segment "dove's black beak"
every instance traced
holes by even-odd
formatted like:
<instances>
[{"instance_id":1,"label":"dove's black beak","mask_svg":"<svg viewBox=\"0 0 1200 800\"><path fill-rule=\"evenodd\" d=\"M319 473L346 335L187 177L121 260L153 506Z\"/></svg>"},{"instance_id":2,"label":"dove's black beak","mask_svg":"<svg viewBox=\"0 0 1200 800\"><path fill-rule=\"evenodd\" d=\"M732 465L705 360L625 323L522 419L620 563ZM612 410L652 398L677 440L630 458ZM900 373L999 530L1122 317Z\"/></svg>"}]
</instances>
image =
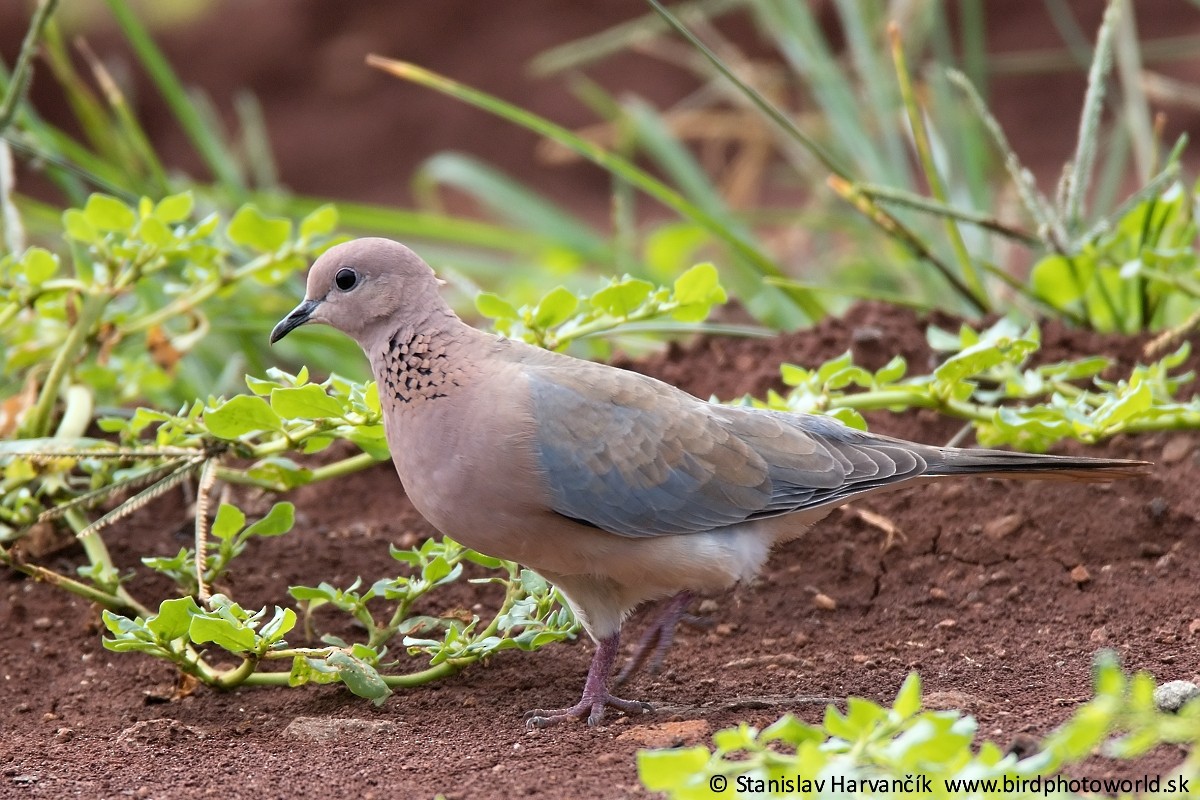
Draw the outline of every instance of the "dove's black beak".
<instances>
[{"instance_id":1,"label":"dove's black beak","mask_svg":"<svg viewBox=\"0 0 1200 800\"><path fill-rule=\"evenodd\" d=\"M270 335L270 343L274 344L296 328L310 321L311 316L319 304L320 300L305 300L275 326Z\"/></svg>"}]
</instances>

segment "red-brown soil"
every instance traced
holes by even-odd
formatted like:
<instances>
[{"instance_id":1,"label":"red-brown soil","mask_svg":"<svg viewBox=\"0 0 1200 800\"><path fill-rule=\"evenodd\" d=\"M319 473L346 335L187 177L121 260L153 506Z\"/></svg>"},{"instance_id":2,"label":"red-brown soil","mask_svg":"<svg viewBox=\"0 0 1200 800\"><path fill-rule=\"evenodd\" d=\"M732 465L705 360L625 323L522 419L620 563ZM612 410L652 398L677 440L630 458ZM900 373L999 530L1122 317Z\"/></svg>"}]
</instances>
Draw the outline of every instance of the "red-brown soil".
<instances>
[{"instance_id":1,"label":"red-brown soil","mask_svg":"<svg viewBox=\"0 0 1200 800\"><path fill-rule=\"evenodd\" d=\"M592 645L582 640L529 654L510 652L434 685L398 693L378 709L338 688L199 690L179 701L158 702L174 682L172 670L144 656L111 653L101 648L94 607L42 584L0 573L0 730L0 797L295 797L327 792L360 797L621 797L639 793L634 756L640 747L705 742L714 730L745 720L763 726L788 711L816 721L827 704L855 694L887 703L910 669L921 672L931 705L962 708L978 717L981 734L1002 744L1048 732L1090 694L1089 663L1099 647L1114 648L1129 668L1149 670L1160 679L1197 679L1200 497L1195 490L1200 437L1189 434L1121 438L1087 452L1157 461L1149 476L1108 486L975 480L919 488L871 498L860 505L893 521L904 535L885 553L882 533L851 512L836 512L802 540L780 549L759 581L714 599L716 627L701 633L684 628L660 676L638 675L625 692L661 706L643 719L611 715L602 726L526 731L520 716L525 709L573 703L582 684ZM410 507L389 465L356 476L297 492L300 524L286 537L255 542L235 566L232 589L247 605L285 601L288 584L380 578L394 570L386 546L430 533ZM810 331L767 341L709 339L636 365L704 397L771 388L781 361L813 363L854 347L865 361L898 350L917 366L928 360L920 321L907 312L866 305ZM152 507L108 535L121 568L136 569L138 555L174 553L188 538L177 497ZM380 733L312 743L284 733L298 716L391 723ZM1137 359L1138 343L1046 327L1048 354L1107 352L1127 363ZM945 442L957 424L920 413L872 416L874 429L922 441ZM1164 772L1179 760L1179 753L1162 748L1137 769ZM53 567L69 572L82 556L70 550L53 559ZM465 588L445 601L447 608L472 601ZM1120 774L1121 766L1097 761L1089 770ZM837 601L832 611L813 602L818 591ZM1070 576L1081 565L1091 577L1081 584Z\"/></svg>"}]
</instances>

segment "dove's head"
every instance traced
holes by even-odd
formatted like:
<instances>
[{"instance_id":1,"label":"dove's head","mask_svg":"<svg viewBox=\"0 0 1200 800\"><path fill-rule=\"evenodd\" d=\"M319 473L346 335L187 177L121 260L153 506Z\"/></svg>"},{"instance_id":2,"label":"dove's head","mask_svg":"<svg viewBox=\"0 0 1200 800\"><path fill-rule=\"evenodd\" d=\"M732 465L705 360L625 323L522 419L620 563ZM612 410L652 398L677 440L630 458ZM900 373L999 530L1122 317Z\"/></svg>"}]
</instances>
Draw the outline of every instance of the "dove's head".
<instances>
[{"instance_id":1,"label":"dove's head","mask_svg":"<svg viewBox=\"0 0 1200 800\"><path fill-rule=\"evenodd\" d=\"M310 322L330 325L365 345L380 333L389 334L406 318L416 322L427 319L431 314L451 313L437 290L440 283L429 266L410 249L396 242L381 238L360 238L331 248L316 260L308 275L304 301L275 326L270 336L271 343L277 342L294 329Z\"/></svg>"}]
</instances>

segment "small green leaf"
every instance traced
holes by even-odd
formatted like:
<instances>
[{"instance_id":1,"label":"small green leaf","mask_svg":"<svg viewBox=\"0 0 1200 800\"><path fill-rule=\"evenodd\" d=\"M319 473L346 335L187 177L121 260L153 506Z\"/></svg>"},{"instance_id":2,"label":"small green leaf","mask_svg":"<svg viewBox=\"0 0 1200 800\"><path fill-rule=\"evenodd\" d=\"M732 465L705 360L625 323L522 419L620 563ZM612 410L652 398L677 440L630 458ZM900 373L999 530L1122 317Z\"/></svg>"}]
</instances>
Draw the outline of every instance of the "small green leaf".
<instances>
[{"instance_id":1,"label":"small green leaf","mask_svg":"<svg viewBox=\"0 0 1200 800\"><path fill-rule=\"evenodd\" d=\"M289 587L288 592L294 599L301 601L310 601L314 600L333 601L337 591L327 584L323 584L318 587L313 587L297 586Z\"/></svg>"},{"instance_id":2,"label":"small green leaf","mask_svg":"<svg viewBox=\"0 0 1200 800\"><path fill-rule=\"evenodd\" d=\"M514 306L506 300L498 295L488 292L482 292L475 297L475 306L478 312L483 316L490 319L514 319L518 316Z\"/></svg>"},{"instance_id":3,"label":"small green leaf","mask_svg":"<svg viewBox=\"0 0 1200 800\"><path fill-rule=\"evenodd\" d=\"M207 409L204 413L204 420L209 432L221 439L232 440L254 431L282 429L282 423L279 416L262 397L251 395L238 395L213 409Z\"/></svg>"},{"instance_id":4,"label":"small green leaf","mask_svg":"<svg viewBox=\"0 0 1200 800\"><path fill-rule=\"evenodd\" d=\"M152 212L154 217L163 223L170 224L181 222L185 220L191 215L195 199L189 190L181 193L165 197L156 204Z\"/></svg>"},{"instance_id":5,"label":"small green leaf","mask_svg":"<svg viewBox=\"0 0 1200 800\"><path fill-rule=\"evenodd\" d=\"M133 209L114 197L101 194L91 194L86 202L83 213L88 223L96 230L103 231L129 232L137 221L137 217Z\"/></svg>"},{"instance_id":6,"label":"small green leaf","mask_svg":"<svg viewBox=\"0 0 1200 800\"><path fill-rule=\"evenodd\" d=\"M306 241L318 236L324 236L333 232L339 222L337 207L332 204L325 204L312 211L300 223L300 237Z\"/></svg>"},{"instance_id":7,"label":"small green leaf","mask_svg":"<svg viewBox=\"0 0 1200 800\"><path fill-rule=\"evenodd\" d=\"M266 515L249 526L245 532L246 537L252 536L269 537L280 535L289 531L294 523L294 505L289 502L280 502L274 504Z\"/></svg>"},{"instance_id":8,"label":"small green leaf","mask_svg":"<svg viewBox=\"0 0 1200 800\"><path fill-rule=\"evenodd\" d=\"M219 507L213 522L211 532L214 537L224 540L232 539L245 525L246 519L244 513L235 506L223 502Z\"/></svg>"},{"instance_id":9,"label":"small green leaf","mask_svg":"<svg viewBox=\"0 0 1200 800\"><path fill-rule=\"evenodd\" d=\"M309 665L309 659L301 654L293 658L292 668L289 673L288 681L288 685L293 688L307 684L312 677L313 671Z\"/></svg>"},{"instance_id":10,"label":"small green leaf","mask_svg":"<svg viewBox=\"0 0 1200 800\"><path fill-rule=\"evenodd\" d=\"M827 415L836 419L846 426L863 431L869 430L865 419L860 412L853 408L845 407L828 410Z\"/></svg>"},{"instance_id":11,"label":"small green leaf","mask_svg":"<svg viewBox=\"0 0 1200 800\"><path fill-rule=\"evenodd\" d=\"M727 296L719 281L719 273L712 263L701 263L692 267L675 280L673 288L674 300L682 305L699 304L711 306L711 305L725 302Z\"/></svg>"},{"instance_id":12,"label":"small green leaf","mask_svg":"<svg viewBox=\"0 0 1200 800\"><path fill-rule=\"evenodd\" d=\"M901 379L905 374L907 367L906 361L902 356L896 355L883 367L876 372L874 378L876 383L882 385L893 383Z\"/></svg>"},{"instance_id":13,"label":"small green leaf","mask_svg":"<svg viewBox=\"0 0 1200 800\"><path fill-rule=\"evenodd\" d=\"M451 566L445 558L440 555L438 555L422 568L421 578L431 583L435 583L450 574L451 570Z\"/></svg>"},{"instance_id":14,"label":"small green leaf","mask_svg":"<svg viewBox=\"0 0 1200 800\"><path fill-rule=\"evenodd\" d=\"M1094 273L1094 262L1090 259L1078 257L1072 260L1060 255L1054 254L1045 257L1034 266L1030 275L1031 284L1036 294L1056 308L1067 309L1079 301L1092 281Z\"/></svg>"},{"instance_id":15,"label":"small green leaf","mask_svg":"<svg viewBox=\"0 0 1200 800\"><path fill-rule=\"evenodd\" d=\"M336 669L342 681L353 694L371 700L376 706L381 705L391 693L391 691L376 670L366 662L342 651L334 651L326 660L328 664Z\"/></svg>"},{"instance_id":16,"label":"small green leaf","mask_svg":"<svg viewBox=\"0 0 1200 800\"><path fill-rule=\"evenodd\" d=\"M308 384L297 388L277 388L272 390L270 394L271 409L282 418L340 418L346 413L340 402L327 394L321 386L316 384Z\"/></svg>"},{"instance_id":17,"label":"small green leaf","mask_svg":"<svg viewBox=\"0 0 1200 800\"><path fill-rule=\"evenodd\" d=\"M500 559L485 555L472 550L466 550L463 555L464 559L489 569L500 569L505 563Z\"/></svg>"},{"instance_id":18,"label":"small green leaf","mask_svg":"<svg viewBox=\"0 0 1200 800\"><path fill-rule=\"evenodd\" d=\"M275 606L275 613L271 620L263 624L258 635L269 644L274 644L283 640L284 636L294 628L297 621L297 615L292 609Z\"/></svg>"},{"instance_id":19,"label":"small green leaf","mask_svg":"<svg viewBox=\"0 0 1200 800\"><path fill-rule=\"evenodd\" d=\"M646 789L652 792L664 792L686 784L691 776L703 772L710 759L710 752L705 746L696 747L639 751L637 755L637 766L639 778Z\"/></svg>"},{"instance_id":20,"label":"small green leaf","mask_svg":"<svg viewBox=\"0 0 1200 800\"><path fill-rule=\"evenodd\" d=\"M225 618L203 614L192 615L189 631L190 639L197 644L211 642L230 652L239 653L253 649L256 641L254 631Z\"/></svg>"},{"instance_id":21,"label":"small green leaf","mask_svg":"<svg viewBox=\"0 0 1200 800\"><path fill-rule=\"evenodd\" d=\"M165 223L154 217L145 217L137 223L133 235L148 244L158 247L165 247L175 242L175 238Z\"/></svg>"},{"instance_id":22,"label":"small green leaf","mask_svg":"<svg viewBox=\"0 0 1200 800\"><path fill-rule=\"evenodd\" d=\"M25 278L30 284L39 285L49 279L57 272L59 265L58 257L43 248L37 247L30 247L25 253L21 261Z\"/></svg>"},{"instance_id":23,"label":"small green leaf","mask_svg":"<svg viewBox=\"0 0 1200 800\"><path fill-rule=\"evenodd\" d=\"M641 306L650 295L654 288L652 283L630 277L601 289L591 296L590 301L593 306L606 313L616 317L626 317Z\"/></svg>"},{"instance_id":24,"label":"small green leaf","mask_svg":"<svg viewBox=\"0 0 1200 800\"><path fill-rule=\"evenodd\" d=\"M550 328L560 324L568 319L575 311L578 305L578 299L575 294L564 287L560 286L547 293L539 302L533 313L533 325L542 328Z\"/></svg>"},{"instance_id":25,"label":"small green leaf","mask_svg":"<svg viewBox=\"0 0 1200 800\"><path fill-rule=\"evenodd\" d=\"M65 231L70 238L82 242L95 242L99 237L97 230L88 220L84 212L78 209L68 209L63 214L62 218Z\"/></svg>"},{"instance_id":26,"label":"small green leaf","mask_svg":"<svg viewBox=\"0 0 1200 800\"><path fill-rule=\"evenodd\" d=\"M251 392L257 395L264 396L269 395L272 389L281 388L277 381L265 380L248 375L245 375L245 381Z\"/></svg>"},{"instance_id":27,"label":"small green leaf","mask_svg":"<svg viewBox=\"0 0 1200 800\"><path fill-rule=\"evenodd\" d=\"M188 634L192 615L200 612L200 608L191 596L164 600L160 605L158 614L147 621L146 626L154 635L157 640L165 644Z\"/></svg>"},{"instance_id":28,"label":"small green leaf","mask_svg":"<svg viewBox=\"0 0 1200 800\"><path fill-rule=\"evenodd\" d=\"M908 718L919 712L921 708L921 680L917 672L911 672L906 678L893 704L893 710L902 718Z\"/></svg>"},{"instance_id":29,"label":"small green leaf","mask_svg":"<svg viewBox=\"0 0 1200 800\"><path fill-rule=\"evenodd\" d=\"M820 742L824 737L818 728L807 724L790 714L785 715L762 731L759 738L761 742L781 741L791 746L796 747L806 741Z\"/></svg>"},{"instance_id":30,"label":"small green leaf","mask_svg":"<svg viewBox=\"0 0 1200 800\"><path fill-rule=\"evenodd\" d=\"M286 218L266 217L254 204L247 204L238 210L230 222L227 231L230 240L239 245L262 252L271 252L279 249L287 242L292 233L292 222Z\"/></svg>"}]
</instances>

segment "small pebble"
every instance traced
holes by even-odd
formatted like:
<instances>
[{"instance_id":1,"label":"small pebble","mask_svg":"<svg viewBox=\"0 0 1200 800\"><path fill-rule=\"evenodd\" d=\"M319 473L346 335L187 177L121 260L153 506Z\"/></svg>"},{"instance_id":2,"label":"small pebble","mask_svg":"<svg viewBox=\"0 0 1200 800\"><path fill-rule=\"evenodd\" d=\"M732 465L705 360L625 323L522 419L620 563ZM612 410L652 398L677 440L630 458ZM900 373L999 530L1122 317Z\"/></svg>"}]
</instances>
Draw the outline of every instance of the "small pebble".
<instances>
[{"instance_id":1,"label":"small pebble","mask_svg":"<svg viewBox=\"0 0 1200 800\"><path fill-rule=\"evenodd\" d=\"M65 742L69 741L73 738L75 733L73 729L69 727L59 727L55 734L55 740L59 742Z\"/></svg>"},{"instance_id":2,"label":"small pebble","mask_svg":"<svg viewBox=\"0 0 1200 800\"><path fill-rule=\"evenodd\" d=\"M838 606L836 600L823 593L817 593L813 598L813 602L816 607L820 609L829 611L836 610Z\"/></svg>"},{"instance_id":3,"label":"small pebble","mask_svg":"<svg viewBox=\"0 0 1200 800\"><path fill-rule=\"evenodd\" d=\"M1070 573L1070 578L1078 585L1083 585L1091 580L1091 576L1086 567L1081 564L1072 569Z\"/></svg>"},{"instance_id":4,"label":"small pebble","mask_svg":"<svg viewBox=\"0 0 1200 800\"><path fill-rule=\"evenodd\" d=\"M1175 680L1157 686L1154 692L1155 705L1162 711L1177 711L1187 702L1200 695L1200 687L1189 681Z\"/></svg>"},{"instance_id":5,"label":"small pebble","mask_svg":"<svg viewBox=\"0 0 1200 800\"><path fill-rule=\"evenodd\" d=\"M1181 436L1172 439L1163 447L1160 460L1164 464L1176 464L1188 457L1192 450L1192 442L1187 438Z\"/></svg>"},{"instance_id":6,"label":"small pebble","mask_svg":"<svg viewBox=\"0 0 1200 800\"><path fill-rule=\"evenodd\" d=\"M945 600L948 596L944 590L938 587L932 587L929 591L929 595L932 599L939 600Z\"/></svg>"},{"instance_id":7,"label":"small pebble","mask_svg":"<svg viewBox=\"0 0 1200 800\"><path fill-rule=\"evenodd\" d=\"M935 624L934 628L944 629L956 627L957 623L955 619L951 618L947 618L942 620Z\"/></svg>"},{"instance_id":8,"label":"small pebble","mask_svg":"<svg viewBox=\"0 0 1200 800\"><path fill-rule=\"evenodd\" d=\"M1025 523L1025 515L1014 513L992 519L982 525L982 532L991 539L1002 539L1018 531Z\"/></svg>"}]
</instances>

